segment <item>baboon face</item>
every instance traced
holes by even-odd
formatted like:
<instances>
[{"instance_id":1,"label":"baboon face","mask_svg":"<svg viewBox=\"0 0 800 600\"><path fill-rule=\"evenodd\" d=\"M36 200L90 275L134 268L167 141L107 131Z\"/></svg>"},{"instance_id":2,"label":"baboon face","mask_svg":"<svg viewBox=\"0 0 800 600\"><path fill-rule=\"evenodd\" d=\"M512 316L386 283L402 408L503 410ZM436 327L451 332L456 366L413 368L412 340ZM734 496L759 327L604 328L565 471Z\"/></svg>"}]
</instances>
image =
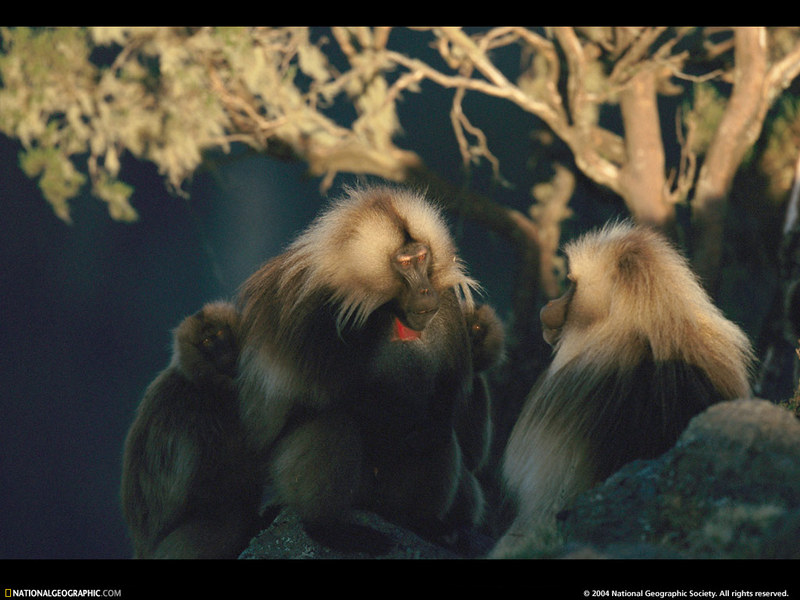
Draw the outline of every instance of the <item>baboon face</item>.
<instances>
[{"instance_id":1,"label":"baboon face","mask_svg":"<svg viewBox=\"0 0 800 600\"><path fill-rule=\"evenodd\" d=\"M440 303L439 294L430 281L430 271L432 263L430 248L426 245L418 242L411 242L406 244L396 252L392 258L392 265L402 284L401 290L396 300L397 312L397 317L400 323L397 329L398 338L402 340L417 337L413 334L424 329L439 309Z\"/></svg>"}]
</instances>

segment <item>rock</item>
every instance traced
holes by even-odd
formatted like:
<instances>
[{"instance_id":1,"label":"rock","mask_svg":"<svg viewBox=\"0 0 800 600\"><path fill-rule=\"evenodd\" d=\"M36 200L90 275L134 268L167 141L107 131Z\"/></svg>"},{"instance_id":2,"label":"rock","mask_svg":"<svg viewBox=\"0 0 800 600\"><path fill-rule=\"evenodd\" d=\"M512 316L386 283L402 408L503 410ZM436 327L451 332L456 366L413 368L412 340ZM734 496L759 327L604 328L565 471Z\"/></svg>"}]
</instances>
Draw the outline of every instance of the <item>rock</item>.
<instances>
[{"instance_id":1,"label":"rock","mask_svg":"<svg viewBox=\"0 0 800 600\"><path fill-rule=\"evenodd\" d=\"M559 515L559 529L564 541L556 556L575 559L603 558L800 558L800 422L790 411L764 400L739 400L717 404L693 419L675 446L657 459L632 462L601 484L579 496L573 506ZM484 538L464 536L470 551L466 554L432 543L373 514L355 511L353 522L388 536L392 548L384 555L338 552L311 540L293 513L284 509L269 527L256 537L240 558L328 558L447 559L484 555L478 548L488 543Z\"/></svg>"},{"instance_id":2,"label":"rock","mask_svg":"<svg viewBox=\"0 0 800 600\"><path fill-rule=\"evenodd\" d=\"M564 556L594 552L605 556L628 557L634 552L661 557L714 558L800 558L800 422L788 411L764 400L736 400L715 405L693 419L674 448L657 459L630 463L603 483L580 496L572 507L560 515L560 529L566 542Z\"/></svg>"},{"instance_id":3,"label":"rock","mask_svg":"<svg viewBox=\"0 0 800 600\"><path fill-rule=\"evenodd\" d=\"M360 511L353 511L353 522L360 526L384 534L390 540L390 547L387 553L379 555L373 555L363 552L343 552L332 549L321 544L309 537L298 518L289 509L283 509L269 527L252 540L250 546L240 555L240 559L362 559L366 558L387 559L415 559L460 558L456 553L431 543L411 532L386 521L378 516L371 513Z\"/></svg>"}]
</instances>

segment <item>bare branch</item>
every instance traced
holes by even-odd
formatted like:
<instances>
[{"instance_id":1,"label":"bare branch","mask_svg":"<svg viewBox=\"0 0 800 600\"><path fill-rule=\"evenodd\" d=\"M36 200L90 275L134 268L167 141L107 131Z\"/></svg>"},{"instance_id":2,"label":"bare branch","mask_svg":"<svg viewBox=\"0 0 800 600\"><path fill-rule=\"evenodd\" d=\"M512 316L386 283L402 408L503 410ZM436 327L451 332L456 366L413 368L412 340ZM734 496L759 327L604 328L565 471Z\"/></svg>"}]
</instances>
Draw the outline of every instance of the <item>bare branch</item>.
<instances>
[{"instance_id":1,"label":"bare branch","mask_svg":"<svg viewBox=\"0 0 800 600\"><path fill-rule=\"evenodd\" d=\"M693 149L696 130L696 123L692 120L686 120L682 118L682 111L677 111L676 116L676 136L681 149L681 155L677 173L671 172L668 182L668 187L672 190L669 194L670 202L676 204L686 200L694 184L697 164L697 154ZM684 134L682 125L685 121L686 133Z\"/></svg>"},{"instance_id":2,"label":"bare branch","mask_svg":"<svg viewBox=\"0 0 800 600\"><path fill-rule=\"evenodd\" d=\"M464 165L468 168L473 163L478 161L481 157L487 160L492 166L495 179L499 181L504 181L500 173L500 164L496 156L490 151L485 133L479 128L472 125L463 110L462 104L465 93L465 89L461 88L455 92L450 117ZM470 134L477 140L477 144L470 144L466 137L465 132Z\"/></svg>"},{"instance_id":3,"label":"bare branch","mask_svg":"<svg viewBox=\"0 0 800 600\"><path fill-rule=\"evenodd\" d=\"M572 28L560 27L554 29L554 33L566 55L569 68L567 84L569 100L569 110L571 118L571 126L561 122L554 130L569 146L575 156L576 163L581 170L598 183L616 192L621 193L619 178L620 174L618 166L609 161L599 154L593 141L597 117L597 105L590 101L590 96L584 86L586 79L586 63L587 59L580 41Z\"/></svg>"},{"instance_id":4,"label":"bare branch","mask_svg":"<svg viewBox=\"0 0 800 600\"><path fill-rule=\"evenodd\" d=\"M465 59L493 84L499 88L511 89L514 87L502 73L491 62L486 55L460 28L454 27L442 27L434 31L449 43L451 49L447 51L448 55L455 64L461 64Z\"/></svg>"},{"instance_id":5,"label":"bare branch","mask_svg":"<svg viewBox=\"0 0 800 600\"><path fill-rule=\"evenodd\" d=\"M560 282L565 272L564 265L559 264L557 253L561 240L561 226L563 221L571 216L572 212L568 207L575 188L575 175L561 164L554 164L555 174L550 182L535 186L532 192L537 201L529 208L530 222L535 225L535 239L540 249L540 272L539 277L543 291L548 298L556 298L560 293ZM522 219L518 218L518 222L523 228Z\"/></svg>"},{"instance_id":6,"label":"bare branch","mask_svg":"<svg viewBox=\"0 0 800 600\"><path fill-rule=\"evenodd\" d=\"M641 66L642 62L648 54L652 45L661 34L668 28L664 27L653 27L651 28L638 28L638 34L619 60L615 64L609 79L618 85L622 84L631 77L636 68Z\"/></svg>"},{"instance_id":7,"label":"bare branch","mask_svg":"<svg viewBox=\"0 0 800 600\"><path fill-rule=\"evenodd\" d=\"M766 98L767 102L771 105L775 100L791 83L800 73L800 45L798 45L771 67L768 74L766 83L767 87Z\"/></svg>"}]
</instances>

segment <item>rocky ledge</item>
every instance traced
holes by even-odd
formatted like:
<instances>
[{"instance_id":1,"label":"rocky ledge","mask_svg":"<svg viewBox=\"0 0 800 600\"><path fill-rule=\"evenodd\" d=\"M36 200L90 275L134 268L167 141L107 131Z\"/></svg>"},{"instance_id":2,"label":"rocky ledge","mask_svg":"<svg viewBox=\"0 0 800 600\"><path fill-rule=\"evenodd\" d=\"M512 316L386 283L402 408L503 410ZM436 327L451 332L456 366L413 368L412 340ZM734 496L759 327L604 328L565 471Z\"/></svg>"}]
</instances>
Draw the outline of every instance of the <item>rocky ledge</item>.
<instances>
[{"instance_id":1,"label":"rocky ledge","mask_svg":"<svg viewBox=\"0 0 800 600\"><path fill-rule=\"evenodd\" d=\"M632 462L601 484L581 495L570 509L558 515L562 542L548 557L575 558L800 558L800 422L790 411L764 400L739 400L717 404L695 418L674 447L657 459ZM240 558L373 558L366 554L337 552L311 541L293 515L285 511L255 539ZM381 532L390 538L393 548L379 558L421 559L456 558L462 555L428 542L371 514L359 512L355 517L361 525Z\"/></svg>"}]
</instances>

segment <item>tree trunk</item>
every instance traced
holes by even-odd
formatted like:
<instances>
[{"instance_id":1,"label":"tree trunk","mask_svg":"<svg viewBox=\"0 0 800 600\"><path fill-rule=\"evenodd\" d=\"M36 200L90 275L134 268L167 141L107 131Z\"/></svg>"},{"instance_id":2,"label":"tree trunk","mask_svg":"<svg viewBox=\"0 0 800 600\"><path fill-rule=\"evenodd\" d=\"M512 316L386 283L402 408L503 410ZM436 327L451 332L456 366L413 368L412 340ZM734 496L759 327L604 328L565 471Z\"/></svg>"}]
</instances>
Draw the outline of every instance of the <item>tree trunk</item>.
<instances>
[{"instance_id":1,"label":"tree trunk","mask_svg":"<svg viewBox=\"0 0 800 600\"><path fill-rule=\"evenodd\" d=\"M736 172L747 151L756 141L760 133L768 105L765 90L767 63L766 34L763 27L741 27L735 29L735 62L734 85L729 101L701 168L692 205L692 231L694 267L709 292L714 295L718 290L723 248L724 226L727 207L727 198Z\"/></svg>"},{"instance_id":2,"label":"tree trunk","mask_svg":"<svg viewBox=\"0 0 800 600\"><path fill-rule=\"evenodd\" d=\"M666 198L665 159L657 101L657 84L655 72L649 69L640 72L635 75L620 95L620 106L625 130L626 162L620 174L621 193L631 213L637 222L667 229L674 220L674 207Z\"/></svg>"}]
</instances>

